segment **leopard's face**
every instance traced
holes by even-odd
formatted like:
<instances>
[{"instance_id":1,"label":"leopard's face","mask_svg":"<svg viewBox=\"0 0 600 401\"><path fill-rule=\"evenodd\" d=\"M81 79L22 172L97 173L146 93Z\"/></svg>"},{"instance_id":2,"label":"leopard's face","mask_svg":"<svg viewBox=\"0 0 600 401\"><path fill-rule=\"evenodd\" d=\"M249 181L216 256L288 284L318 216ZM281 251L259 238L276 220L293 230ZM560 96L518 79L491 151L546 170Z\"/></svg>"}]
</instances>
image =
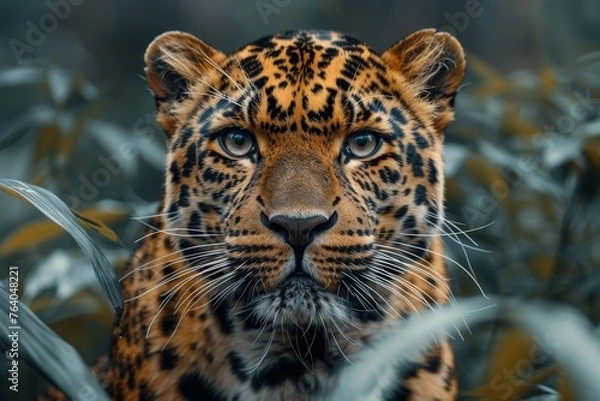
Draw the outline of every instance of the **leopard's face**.
<instances>
[{"instance_id":1,"label":"leopard's face","mask_svg":"<svg viewBox=\"0 0 600 401\"><path fill-rule=\"evenodd\" d=\"M427 275L426 253L443 220L442 131L452 118L452 102L464 68L461 48L451 36L422 30L381 55L354 39L337 33L309 31L267 37L226 56L187 34L171 33L158 38L146 54L148 81L158 100L158 118L169 135L164 212L164 226L174 245L205 281L192 297L206 294L241 308L247 319L260 324L316 326L383 318L390 295L402 295L401 276L408 271L435 282L432 274Z\"/></svg>"}]
</instances>

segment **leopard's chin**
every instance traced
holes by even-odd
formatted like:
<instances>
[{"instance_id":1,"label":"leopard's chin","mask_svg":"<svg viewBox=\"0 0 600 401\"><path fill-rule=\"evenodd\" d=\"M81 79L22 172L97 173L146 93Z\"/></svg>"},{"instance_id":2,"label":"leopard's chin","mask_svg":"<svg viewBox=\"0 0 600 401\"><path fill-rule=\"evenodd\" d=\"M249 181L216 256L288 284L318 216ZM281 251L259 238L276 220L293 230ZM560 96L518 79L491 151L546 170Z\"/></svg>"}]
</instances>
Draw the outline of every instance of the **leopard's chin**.
<instances>
[{"instance_id":1,"label":"leopard's chin","mask_svg":"<svg viewBox=\"0 0 600 401\"><path fill-rule=\"evenodd\" d=\"M261 325L269 324L274 327L320 327L327 328L333 326L339 327L349 320L349 310L347 304L338 296L328 291L306 274L300 273L293 273L282 282L278 287L257 296L252 300L249 306L253 318Z\"/></svg>"}]
</instances>

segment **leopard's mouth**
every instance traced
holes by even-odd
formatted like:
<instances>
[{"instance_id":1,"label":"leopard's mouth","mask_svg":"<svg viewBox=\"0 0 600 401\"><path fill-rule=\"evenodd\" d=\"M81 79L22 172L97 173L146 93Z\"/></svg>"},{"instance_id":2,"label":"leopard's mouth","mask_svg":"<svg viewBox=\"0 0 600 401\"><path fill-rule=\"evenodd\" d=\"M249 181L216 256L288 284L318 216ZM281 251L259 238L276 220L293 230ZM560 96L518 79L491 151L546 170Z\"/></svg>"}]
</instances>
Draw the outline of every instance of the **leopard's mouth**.
<instances>
[{"instance_id":1,"label":"leopard's mouth","mask_svg":"<svg viewBox=\"0 0 600 401\"><path fill-rule=\"evenodd\" d=\"M336 325L348 319L347 305L339 296L328 291L313 278L306 273L295 271L286 277L278 286L263 293L256 295L248 304L248 308L253 319L260 325L269 324L273 326L318 327L329 326L334 320Z\"/></svg>"}]
</instances>

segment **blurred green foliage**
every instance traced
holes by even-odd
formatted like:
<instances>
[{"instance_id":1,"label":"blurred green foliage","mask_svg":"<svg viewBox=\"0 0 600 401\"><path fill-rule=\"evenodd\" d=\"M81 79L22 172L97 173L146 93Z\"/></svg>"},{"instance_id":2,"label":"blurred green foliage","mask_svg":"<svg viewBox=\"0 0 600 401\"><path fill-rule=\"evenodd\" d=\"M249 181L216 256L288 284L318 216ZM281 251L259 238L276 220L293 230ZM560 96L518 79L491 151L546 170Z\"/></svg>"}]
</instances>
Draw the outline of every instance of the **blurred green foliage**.
<instances>
[{"instance_id":1,"label":"blurred green foliage","mask_svg":"<svg viewBox=\"0 0 600 401\"><path fill-rule=\"evenodd\" d=\"M545 67L538 71L519 71L506 77L473 55L468 58L473 85L466 88L457 102L458 117L448 136L453 141L447 143L447 196L448 218L463 223L456 228L467 231L474 243L462 242L488 252L470 251L467 258L461 246L448 240L449 250L461 264L473 266L479 283L487 292L522 300L524 304L538 300L568 304L586 316L597 327L600 320L600 138L600 53L589 53L564 68ZM574 399L563 371L553 364L553 355L546 353L532 357L535 342L518 328L497 323L467 336L465 340L456 342L463 388L476 388L471 394L488 399L521 399L532 393L556 395L555 390L565 399ZM479 292L472 282L456 269L455 293L462 295ZM537 338L538 343L549 340Z\"/></svg>"}]
</instances>

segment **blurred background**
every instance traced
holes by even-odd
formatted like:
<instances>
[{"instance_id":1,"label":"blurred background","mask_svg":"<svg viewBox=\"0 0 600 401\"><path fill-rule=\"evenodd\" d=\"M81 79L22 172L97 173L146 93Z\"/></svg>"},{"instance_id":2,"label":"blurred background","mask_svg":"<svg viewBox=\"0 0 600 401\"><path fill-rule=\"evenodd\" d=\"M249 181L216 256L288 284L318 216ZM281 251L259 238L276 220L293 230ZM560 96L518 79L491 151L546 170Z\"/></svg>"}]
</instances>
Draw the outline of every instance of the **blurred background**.
<instances>
[{"instance_id":1,"label":"blurred background","mask_svg":"<svg viewBox=\"0 0 600 401\"><path fill-rule=\"evenodd\" d=\"M161 2L134 0L63 0L31 1L2 0L0 10L0 178L12 178L47 188L84 217L107 224L119 236L118 244L99 235L94 238L117 269L122 268L144 227L134 216L153 215L162 190L164 134L153 121L154 101L143 79L143 53L153 38L167 29L190 32L223 51L231 51L266 34L297 28L315 28L345 31L381 51L417 29L432 27L453 33L467 50L467 75L456 104L457 118L446 134L447 214L449 221L445 229L452 283L457 298L486 294L521 300L542 300L552 305L567 305L569 312L586 320L592 334L600 344L600 114L600 3L596 0L469 0L399 1L283 0L221 1L177 0ZM21 301L77 349L91 365L107 348L113 316L87 258L68 235L28 204L0 192L0 278L6 278L8 265L19 266ZM516 326L497 322L455 335L462 399L515 400L575 400L571 382L548 348L539 345L552 338L532 338ZM19 398L0 385L0 399L31 399L47 385L33 369L22 366ZM0 369L0 383L6 383L6 369Z\"/></svg>"}]
</instances>

